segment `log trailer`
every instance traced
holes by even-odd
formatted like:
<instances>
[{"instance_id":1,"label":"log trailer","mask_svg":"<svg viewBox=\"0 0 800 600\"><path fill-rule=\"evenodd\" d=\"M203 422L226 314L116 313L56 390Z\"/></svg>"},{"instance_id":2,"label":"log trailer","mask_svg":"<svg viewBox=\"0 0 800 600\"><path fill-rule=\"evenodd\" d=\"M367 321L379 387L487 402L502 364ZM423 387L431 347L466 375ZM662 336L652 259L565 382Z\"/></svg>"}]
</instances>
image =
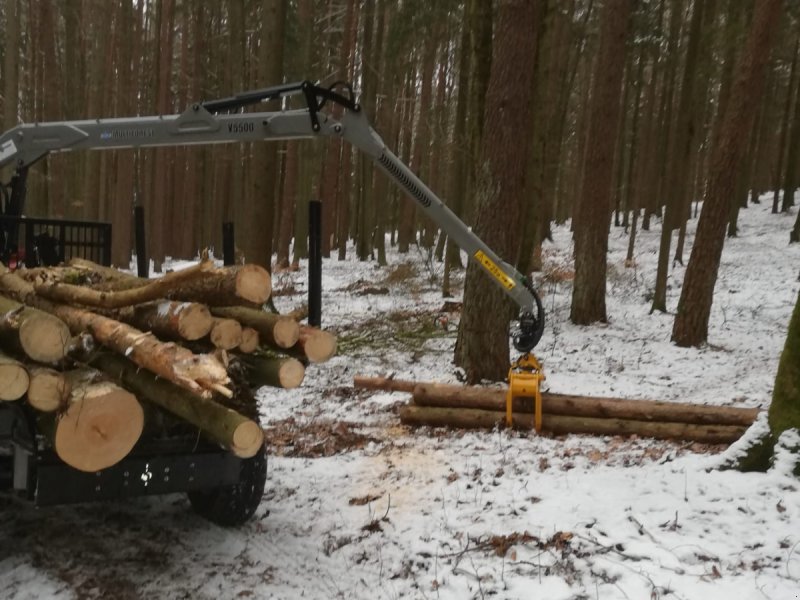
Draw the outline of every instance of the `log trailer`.
<instances>
[{"instance_id":1,"label":"log trailer","mask_svg":"<svg viewBox=\"0 0 800 600\"><path fill-rule=\"evenodd\" d=\"M544 312L541 300L528 279L481 241L386 145L370 125L349 84L337 83L327 88L305 81L241 93L228 98L195 103L181 114L136 117L22 124L0 135L0 167L13 166L14 170L9 186L2 186L5 218L23 215L28 168L50 153L76 151L319 138L343 139L367 155L464 251L520 306L519 318L510 327L511 341L521 357L510 366L507 419L513 396L522 395L539 399L540 365L530 353L543 335ZM183 431L163 439L142 439L124 461L96 473L82 473L60 462L38 431L34 413L20 403L0 403L0 488L13 488L40 505L110 499L149 494L188 492L192 507L206 518L224 525L238 525L253 515L261 500L266 478L266 455L264 449L251 459L240 459L209 443L197 441L197 431ZM0 253L4 262L17 255L19 242L16 224L0 221ZM301 96L306 107L268 112L243 112L246 107L270 101L283 101L290 96ZM342 109L339 117L329 110L334 104ZM45 245L34 247L39 254L47 254Z\"/></svg>"}]
</instances>

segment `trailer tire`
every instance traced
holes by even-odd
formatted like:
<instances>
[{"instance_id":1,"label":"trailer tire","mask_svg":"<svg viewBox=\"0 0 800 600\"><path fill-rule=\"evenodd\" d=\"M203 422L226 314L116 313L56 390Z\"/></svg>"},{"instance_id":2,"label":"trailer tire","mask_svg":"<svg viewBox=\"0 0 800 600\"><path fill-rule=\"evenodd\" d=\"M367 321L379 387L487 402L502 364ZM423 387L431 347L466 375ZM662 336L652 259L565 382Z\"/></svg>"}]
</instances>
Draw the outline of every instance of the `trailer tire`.
<instances>
[{"instance_id":1,"label":"trailer tire","mask_svg":"<svg viewBox=\"0 0 800 600\"><path fill-rule=\"evenodd\" d=\"M264 445L252 458L242 460L239 482L233 485L221 486L207 490L187 492L191 506L196 513L214 523L226 527L235 527L243 524L253 516L260 504L264 491L267 473L267 458L266 449Z\"/></svg>"}]
</instances>

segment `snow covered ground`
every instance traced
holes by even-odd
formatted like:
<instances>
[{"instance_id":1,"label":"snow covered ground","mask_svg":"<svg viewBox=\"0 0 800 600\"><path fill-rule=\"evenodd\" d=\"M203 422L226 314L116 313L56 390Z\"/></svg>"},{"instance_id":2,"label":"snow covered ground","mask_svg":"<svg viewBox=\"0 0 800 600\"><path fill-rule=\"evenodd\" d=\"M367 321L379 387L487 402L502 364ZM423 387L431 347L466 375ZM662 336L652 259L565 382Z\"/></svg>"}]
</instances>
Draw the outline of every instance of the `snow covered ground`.
<instances>
[{"instance_id":1,"label":"snow covered ground","mask_svg":"<svg viewBox=\"0 0 800 600\"><path fill-rule=\"evenodd\" d=\"M352 377L361 374L446 382L458 381L452 357L457 315L441 313L440 267L418 252L407 256L391 255L388 268L369 263L325 261L323 324L340 335L340 355L329 363L310 367L302 389L289 391L262 389L259 394L264 424L272 444L267 491L255 519L238 530L219 529L192 514L183 496L37 510L10 496L0 494L0 587L5 598L229 598L612 599L799 599L800 590L800 482L790 474L795 458L783 451L769 473L747 474L719 469L743 444L723 450L685 444L587 436L541 437L503 431L470 432L404 428L395 411L406 395L352 390ZM548 329L538 349L550 391L767 408L789 317L799 289L800 247L786 245L792 217L771 215L767 202L741 212L739 237L726 242L712 315L708 347L682 350L669 343L673 315L649 314L660 227L638 234L635 268L623 266L627 239L620 228L611 229L608 298L610 324L581 328L568 323L571 251L569 228L557 228L554 243L545 245L546 269L538 283L548 310ZM305 272L275 275L276 305L289 311L304 302ZM685 269L679 265L670 273L669 308L675 308ZM760 422L746 436L757 435Z\"/></svg>"}]
</instances>

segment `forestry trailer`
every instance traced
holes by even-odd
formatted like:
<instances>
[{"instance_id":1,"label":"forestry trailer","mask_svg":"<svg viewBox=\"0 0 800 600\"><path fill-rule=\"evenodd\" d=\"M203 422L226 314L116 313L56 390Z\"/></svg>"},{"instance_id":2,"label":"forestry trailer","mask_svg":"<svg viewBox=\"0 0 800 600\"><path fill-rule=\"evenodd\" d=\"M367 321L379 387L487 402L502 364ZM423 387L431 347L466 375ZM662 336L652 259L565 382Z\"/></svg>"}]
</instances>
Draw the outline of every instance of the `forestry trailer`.
<instances>
[{"instance_id":1,"label":"forestry trailer","mask_svg":"<svg viewBox=\"0 0 800 600\"><path fill-rule=\"evenodd\" d=\"M349 85L340 83L326 88L307 81L241 93L233 97L192 104L183 114L23 124L0 136L0 167L13 166L15 172L8 186L2 186L4 209L0 224L2 261L52 262L60 256L51 243L52 236L26 235L27 254L20 251L19 225L13 221L23 215L28 169L51 152L266 141L328 137L348 141L368 156L417 203L420 208L520 306L519 317L511 328L512 344L522 355L511 367L507 418L514 394L539 398L538 384L543 377L537 361L530 353L542 336L545 318L541 301L529 280L489 248L402 162L387 147L368 122ZM266 476L266 455L264 449L251 458L239 458L198 436L198 429L188 426L158 437L143 436L126 458L112 467L93 473L78 471L60 461L37 426L37 414L25 403L0 401L0 488L13 488L41 505L111 499L137 495L188 492L194 510L215 522L227 525L241 524L254 513L262 497ZM269 101L281 101L290 96L301 96L306 107L267 112L244 112L245 107ZM335 104L341 111L329 110Z\"/></svg>"}]
</instances>

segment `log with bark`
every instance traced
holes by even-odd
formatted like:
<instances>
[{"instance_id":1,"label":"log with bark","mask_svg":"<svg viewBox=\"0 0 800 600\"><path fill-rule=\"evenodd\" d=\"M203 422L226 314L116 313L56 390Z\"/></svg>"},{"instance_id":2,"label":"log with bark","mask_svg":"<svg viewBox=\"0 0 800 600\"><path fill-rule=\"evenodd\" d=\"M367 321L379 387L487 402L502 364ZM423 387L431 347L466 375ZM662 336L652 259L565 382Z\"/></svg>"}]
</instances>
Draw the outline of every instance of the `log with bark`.
<instances>
[{"instance_id":1,"label":"log with bark","mask_svg":"<svg viewBox=\"0 0 800 600\"><path fill-rule=\"evenodd\" d=\"M31 284L12 273L0 274L0 289L25 303L55 315L64 321L74 334L89 332L101 344L114 351L127 357L138 365L200 396L209 397L212 390L230 394L230 390L224 387L229 381L225 367L213 356L205 354L195 354L176 344L162 342L149 333L143 332L121 322L75 307L54 303L37 296Z\"/></svg>"},{"instance_id":2,"label":"log with bark","mask_svg":"<svg viewBox=\"0 0 800 600\"><path fill-rule=\"evenodd\" d=\"M149 331L157 336L172 340L183 340L194 341L202 338L209 334L213 325L213 319L207 307L199 303L171 301L166 300L153 302L132 307L127 307L106 315L130 324L142 330Z\"/></svg>"},{"instance_id":3,"label":"log with bark","mask_svg":"<svg viewBox=\"0 0 800 600\"><path fill-rule=\"evenodd\" d=\"M19 399L27 392L30 380L28 372L23 364L2 352L0 352L0 401L11 401Z\"/></svg>"},{"instance_id":4,"label":"log with bark","mask_svg":"<svg viewBox=\"0 0 800 600\"><path fill-rule=\"evenodd\" d=\"M290 389L300 386L304 378L305 368L301 362L293 358L259 355L240 356L239 360L244 369L245 377L251 387L269 386Z\"/></svg>"},{"instance_id":5,"label":"log with bark","mask_svg":"<svg viewBox=\"0 0 800 600\"><path fill-rule=\"evenodd\" d=\"M565 395L542 392L542 409L545 414L596 418L623 419L698 424L744 426L750 426L760 410L753 408L725 407L645 400L633 400ZM384 378L355 377L354 384L357 388L412 392L414 403L420 406L448 408L462 408L505 411L505 389L417 382ZM517 398L513 406L513 411L533 413L533 400Z\"/></svg>"},{"instance_id":6,"label":"log with bark","mask_svg":"<svg viewBox=\"0 0 800 600\"><path fill-rule=\"evenodd\" d=\"M702 425L685 423L641 421L611 418L597 418L544 414L542 424L543 430L555 434L633 435L671 440L687 440L712 444L729 444L739 439L747 428L743 426L723 425ZM401 423L418 426L442 426L462 428L492 428L496 426L505 427L505 414L500 411L457 408L444 408L424 406L405 406L400 409ZM523 430L530 430L534 429L532 413L515 413L513 421L514 427Z\"/></svg>"},{"instance_id":7,"label":"log with bark","mask_svg":"<svg viewBox=\"0 0 800 600\"><path fill-rule=\"evenodd\" d=\"M68 373L71 389L66 410L57 416L52 413L41 417L42 429L50 432L53 447L57 455L67 464L81 471L94 472L114 465L128 454L140 437L144 422L144 414L142 408L133 394L106 380L98 380L94 372L86 370Z\"/></svg>"},{"instance_id":8,"label":"log with bark","mask_svg":"<svg viewBox=\"0 0 800 600\"><path fill-rule=\"evenodd\" d=\"M40 412L53 412L66 407L71 390L69 379L62 373L49 368L33 366L29 368L30 382L26 398L29 404Z\"/></svg>"},{"instance_id":9,"label":"log with bark","mask_svg":"<svg viewBox=\"0 0 800 600\"><path fill-rule=\"evenodd\" d=\"M54 363L62 360L67 353L70 345L71 336L70 331L66 324L55 316L20 303L4 296L0 296L0 344L9 349L22 352L32 360L43 363Z\"/></svg>"},{"instance_id":10,"label":"log with bark","mask_svg":"<svg viewBox=\"0 0 800 600\"><path fill-rule=\"evenodd\" d=\"M149 401L195 426L210 438L240 457L247 458L254 456L263 444L263 431L258 423L211 399L199 398L168 382L158 378L151 373L139 370L133 363L119 356L104 352L95 354L89 361L93 367L100 369L144 400Z\"/></svg>"},{"instance_id":11,"label":"log with bark","mask_svg":"<svg viewBox=\"0 0 800 600\"><path fill-rule=\"evenodd\" d=\"M296 321L291 318L257 309L238 306L226 306L222 307L211 307L212 314L218 317L234 319L243 325L253 328L257 331L262 342L278 349L288 349L296 344L300 335L300 327Z\"/></svg>"}]
</instances>

